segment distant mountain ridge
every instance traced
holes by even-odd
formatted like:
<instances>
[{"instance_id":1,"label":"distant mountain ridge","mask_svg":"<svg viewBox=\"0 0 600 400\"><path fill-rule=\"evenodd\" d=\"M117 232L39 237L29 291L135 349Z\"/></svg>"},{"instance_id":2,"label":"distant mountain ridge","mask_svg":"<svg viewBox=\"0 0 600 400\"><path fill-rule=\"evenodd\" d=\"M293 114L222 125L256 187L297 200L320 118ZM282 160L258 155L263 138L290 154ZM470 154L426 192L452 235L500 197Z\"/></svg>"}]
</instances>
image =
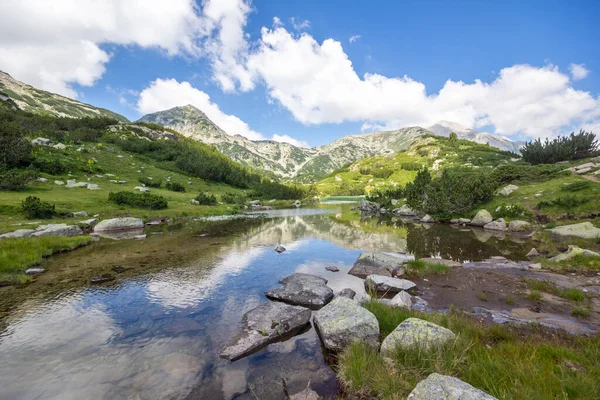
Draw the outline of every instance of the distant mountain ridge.
<instances>
[{"instance_id":1,"label":"distant mountain ridge","mask_svg":"<svg viewBox=\"0 0 600 400\"><path fill-rule=\"evenodd\" d=\"M521 147L526 143L518 141L516 142L503 136L473 130L455 122L447 121L440 121L426 129L430 130L437 135L447 137L453 132L457 134L458 138L473 141L477 143L483 144L487 143L499 149L513 152L518 154Z\"/></svg>"},{"instance_id":2,"label":"distant mountain ridge","mask_svg":"<svg viewBox=\"0 0 600 400\"><path fill-rule=\"evenodd\" d=\"M56 94L38 89L19 81L15 79L5 72L0 71L0 101L12 100L21 110L61 117L110 117L122 122L130 122L127 118L119 114L106 109L100 108L84 103Z\"/></svg>"}]
</instances>

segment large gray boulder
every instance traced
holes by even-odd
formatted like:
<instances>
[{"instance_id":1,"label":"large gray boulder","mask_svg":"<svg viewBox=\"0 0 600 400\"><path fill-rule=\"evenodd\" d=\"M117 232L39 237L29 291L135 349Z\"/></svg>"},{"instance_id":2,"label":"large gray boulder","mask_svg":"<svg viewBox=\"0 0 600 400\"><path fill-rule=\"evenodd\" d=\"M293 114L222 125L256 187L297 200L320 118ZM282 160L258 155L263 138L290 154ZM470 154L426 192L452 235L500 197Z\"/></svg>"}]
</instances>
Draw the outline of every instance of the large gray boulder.
<instances>
[{"instance_id":1,"label":"large gray boulder","mask_svg":"<svg viewBox=\"0 0 600 400\"><path fill-rule=\"evenodd\" d=\"M501 231L505 231L507 227L506 223L504 219L500 218L500 219L491 222L484 225L483 227L484 229Z\"/></svg>"},{"instance_id":2,"label":"large gray boulder","mask_svg":"<svg viewBox=\"0 0 600 400\"><path fill-rule=\"evenodd\" d=\"M419 348L427 350L441 346L455 339L456 335L450 330L430 322L416 318L408 318L401 323L383 340L380 351L383 356L394 356L397 347L404 349Z\"/></svg>"},{"instance_id":3,"label":"large gray boulder","mask_svg":"<svg viewBox=\"0 0 600 400\"><path fill-rule=\"evenodd\" d=\"M142 229L144 226L142 219L129 217L119 218L107 219L100 222L94 227L94 232L108 231L127 230L138 229Z\"/></svg>"},{"instance_id":4,"label":"large gray boulder","mask_svg":"<svg viewBox=\"0 0 600 400\"><path fill-rule=\"evenodd\" d=\"M309 307L313 309L317 309L322 307L330 301L334 296L333 290L327 286L327 280L323 278L313 275L301 273L295 273L279 281L285 286L282 288L278 288L267 291L265 294L268 298L285 302L291 304Z\"/></svg>"},{"instance_id":5,"label":"large gray boulder","mask_svg":"<svg viewBox=\"0 0 600 400\"><path fill-rule=\"evenodd\" d=\"M37 232L35 230L27 229L18 229L18 230L0 235L0 238L20 238L27 237L31 236L34 232Z\"/></svg>"},{"instance_id":6,"label":"large gray boulder","mask_svg":"<svg viewBox=\"0 0 600 400\"><path fill-rule=\"evenodd\" d=\"M283 337L292 335L301 331L310 321L311 311L307 308L289 305L279 302L270 302L257 307L243 315L243 329L236 334L229 345L222 350L220 356L230 361L234 361L250 354L260 349L269 344L279 340Z\"/></svg>"},{"instance_id":7,"label":"large gray boulder","mask_svg":"<svg viewBox=\"0 0 600 400\"><path fill-rule=\"evenodd\" d=\"M360 255L348 273L349 274L362 278L366 278L368 275L375 274L387 276L397 276L405 274L403 266L408 261L414 260L414 257L402 254L395 254L375 252L365 252Z\"/></svg>"},{"instance_id":8,"label":"large gray boulder","mask_svg":"<svg viewBox=\"0 0 600 400\"><path fill-rule=\"evenodd\" d=\"M409 291L415 288L416 284L414 282L404 279L394 278L380 275L372 274L365 279L364 283L366 290L374 290L380 292L397 293L401 291Z\"/></svg>"},{"instance_id":9,"label":"large gray boulder","mask_svg":"<svg viewBox=\"0 0 600 400\"><path fill-rule=\"evenodd\" d=\"M497 399L459 379L449 376L441 375L436 373L432 373L424 380L419 382L407 398L407 400L497 400Z\"/></svg>"},{"instance_id":10,"label":"large gray boulder","mask_svg":"<svg viewBox=\"0 0 600 400\"><path fill-rule=\"evenodd\" d=\"M317 330L325 348L334 351L341 351L353 341L357 340L362 341L375 347L379 345L379 327L377 319L371 312L360 306L359 302L340 296L335 298L332 302L315 313L314 320L315 326Z\"/></svg>"},{"instance_id":11,"label":"large gray boulder","mask_svg":"<svg viewBox=\"0 0 600 400\"><path fill-rule=\"evenodd\" d=\"M480 210L476 215L471 221L470 224L474 226L483 226L493 221L493 218L491 214L486 210Z\"/></svg>"},{"instance_id":12,"label":"large gray boulder","mask_svg":"<svg viewBox=\"0 0 600 400\"><path fill-rule=\"evenodd\" d=\"M547 230L552 234L565 237L573 236L588 239L593 239L600 238L600 228L596 228L591 222L585 222L581 223L562 226Z\"/></svg>"},{"instance_id":13,"label":"large gray boulder","mask_svg":"<svg viewBox=\"0 0 600 400\"><path fill-rule=\"evenodd\" d=\"M82 235L83 231L79 227L75 225L57 224L50 224L39 227L35 232L31 234L31 237L54 236L71 236Z\"/></svg>"},{"instance_id":14,"label":"large gray boulder","mask_svg":"<svg viewBox=\"0 0 600 400\"><path fill-rule=\"evenodd\" d=\"M531 231L532 227L530 223L526 221L518 220L514 220L509 222L508 227L508 231L511 232L524 232Z\"/></svg>"}]
</instances>

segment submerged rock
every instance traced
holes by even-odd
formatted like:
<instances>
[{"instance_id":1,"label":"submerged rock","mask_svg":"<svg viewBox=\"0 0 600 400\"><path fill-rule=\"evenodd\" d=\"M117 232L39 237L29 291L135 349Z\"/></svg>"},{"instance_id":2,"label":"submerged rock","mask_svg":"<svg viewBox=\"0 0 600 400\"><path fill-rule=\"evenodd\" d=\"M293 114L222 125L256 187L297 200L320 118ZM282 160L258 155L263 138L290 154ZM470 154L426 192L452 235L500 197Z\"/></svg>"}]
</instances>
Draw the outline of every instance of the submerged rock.
<instances>
[{"instance_id":1,"label":"submerged rock","mask_svg":"<svg viewBox=\"0 0 600 400\"><path fill-rule=\"evenodd\" d=\"M234 361L250 354L262 348L268 344L276 341L281 340L282 336L288 336L300 332L310 321L311 311L307 308L289 305L278 302L270 302L257 307L243 315L243 320L244 328L236 334L231 343L222 350L220 356L230 361Z\"/></svg>"},{"instance_id":2,"label":"submerged rock","mask_svg":"<svg viewBox=\"0 0 600 400\"><path fill-rule=\"evenodd\" d=\"M416 318L408 318L398 325L383 341L381 347L381 353L385 356L393 355L398 347L405 349L418 348L429 349L441 346L455 339L456 335L450 330L430 322Z\"/></svg>"},{"instance_id":3,"label":"submerged rock","mask_svg":"<svg viewBox=\"0 0 600 400\"><path fill-rule=\"evenodd\" d=\"M123 218L116 218L103 220L94 227L94 232L107 231L123 230L138 229L142 229L144 226L142 219L129 217Z\"/></svg>"},{"instance_id":4,"label":"submerged rock","mask_svg":"<svg viewBox=\"0 0 600 400\"><path fill-rule=\"evenodd\" d=\"M351 299L354 299L356 295L356 292L353 290L349 288L345 288L338 293L337 296L344 297Z\"/></svg>"},{"instance_id":5,"label":"submerged rock","mask_svg":"<svg viewBox=\"0 0 600 400\"><path fill-rule=\"evenodd\" d=\"M282 288L278 288L267 291L265 294L268 298L296 305L300 305L316 309L321 308L333 298L333 290L326 285L327 281L326 279L313 275L301 273L295 273L279 281L285 286Z\"/></svg>"},{"instance_id":6,"label":"submerged rock","mask_svg":"<svg viewBox=\"0 0 600 400\"><path fill-rule=\"evenodd\" d=\"M486 210L480 210L470 222L471 225L476 226L483 226L493 221L492 215Z\"/></svg>"},{"instance_id":7,"label":"submerged rock","mask_svg":"<svg viewBox=\"0 0 600 400\"><path fill-rule=\"evenodd\" d=\"M497 399L459 379L449 376L441 375L436 373L432 373L424 380L419 382L407 398L407 400L497 400Z\"/></svg>"},{"instance_id":8,"label":"submerged rock","mask_svg":"<svg viewBox=\"0 0 600 400\"><path fill-rule=\"evenodd\" d=\"M366 278L368 275L375 274L387 276L397 276L405 274L403 266L408 261L414 260L414 257L401 254L394 254L374 252L365 252L360 255L348 273L349 274L362 278Z\"/></svg>"},{"instance_id":9,"label":"submerged rock","mask_svg":"<svg viewBox=\"0 0 600 400\"><path fill-rule=\"evenodd\" d=\"M513 232L524 232L531 231L532 227L530 223L526 221L518 220L514 220L509 222L508 227L508 231Z\"/></svg>"},{"instance_id":10,"label":"submerged rock","mask_svg":"<svg viewBox=\"0 0 600 400\"><path fill-rule=\"evenodd\" d=\"M574 236L583 238L587 239L591 239L600 238L600 228L596 228L591 222L584 222L582 223L574 224L557 227L552 229L547 229L550 233L561 236Z\"/></svg>"},{"instance_id":11,"label":"submerged rock","mask_svg":"<svg viewBox=\"0 0 600 400\"><path fill-rule=\"evenodd\" d=\"M407 292L405 291L401 291L393 297L389 302L388 304L391 306L404 308L411 309L412 307L412 296Z\"/></svg>"},{"instance_id":12,"label":"submerged rock","mask_svg":"<svg viewBox=\"0 0 600 400\"><path fill-rule=\"evenodd\" d=\"M386 276L372 274L372 275L367 276L364 283L367 290L374 290L379 292L383 292L396 293L402 291L409 291L417 286L414 282L404 279L394 278Z\"/></svg>"},{"instance_id":13,"label":"submerged rock","mask_svg":"<svg viewBox=\"0 0 600 400\"><path fill-rule=\"evenodd\" d=\"M507 227L507 226L504 219L501 218L497 220L489 223L488 223L483 226L484 229L494 230L501 231L505 231Z\"/></svg>"},{"instance_id":14,"label":"submerged rock","mask_svg":"<svg viewBox=\"0 0 600 400\"><path fill-rule=\"evenodd\" d=\"M319 311L315 313L314 320L315 326L317 330L325 348L334 351L341 351L350 344L353 340L360 340L372 346L378 346L379 342L379 326L376 317L369 311L364 308L356 301L341 296L335 298L333 301Z\"/></svg>"},{"instance_id":15,"label":"submerged rock","mask_svg":"<svg viewBox=\"0 0 600 400\"><path fill-rule=\"evenodd\" d=\"M567 251L554 257L550 258L550 261L560 262L561 261L565 261L580 255L596 257L600 257L600 254L591 250L583 249L578 246L574 245L569 245Z\"/></svg>"},{"instance_id":16,"label":"submerged rock","mask_svg":"<svg viewBox=\"0 0 600 400\"><path fill-rule=\"evenodd\" d=\"M339 272L339 268L335 266L328 266L325 268L327 271L334 272Z\"/></svg>"}]
</instances>

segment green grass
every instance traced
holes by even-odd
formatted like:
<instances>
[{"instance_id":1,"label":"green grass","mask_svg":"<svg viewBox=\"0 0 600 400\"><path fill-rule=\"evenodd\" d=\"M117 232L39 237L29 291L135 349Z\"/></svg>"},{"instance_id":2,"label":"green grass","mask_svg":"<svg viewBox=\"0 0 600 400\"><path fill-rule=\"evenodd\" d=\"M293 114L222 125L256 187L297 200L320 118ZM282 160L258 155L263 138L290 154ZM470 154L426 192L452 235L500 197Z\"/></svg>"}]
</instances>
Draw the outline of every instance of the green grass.
<instances>
[{"instance_id":1,"label":"green grass","mask_svg":"<svg viewBox=\"0 0 600 400\"><path fill-rule=\"evenodd\" d=\"M70 250L90 243L92 239L88 236L84 236L62 237L19 238L11 238L0 240L0 282L11 283L25 282L29 279L24 273L26 269L42 261L43 258L58 252Z\"/></svg>"},{"instance_id":2,"label":"green grass","mask_svg":"<svg viewBox=\"0 0 600 400\"><path fill-rule=\"evenodd\" d=\"M600 272L600 257L584 255L578 255L568 260L557 262L551 261L546 259L542 259L541 262L546 269L559 272Z\"/></svg>"},{"instance_id":3,"label":"green grass","mask_svg":"<svg viewBox=\"0 0 600 400\"><path fill-rule=\"evenodd\" d=\"M574 302L581 302L586 301L587 297L586 293L579 289L575 288L562 288L558 287L554 284L548 281L539 280L531 279L525 279L525 281L528 285L532 292L530 295L534 292L542 292L549 293Z\"/></svg>"},{"instance_id":4,"label":"green grass","mask_svg":"<svg viewBox=\"0 0 600 400\"><path fill-rule=\"evenodd\" d=\"M453 310L448 314L426 314L404 309L396 309L374 301L368 301L363 305L376 315L380 325L382 339L406 318L415 317L427 320L448 328L458 335L456 341L434 351L419 349L404 351L398 350L390 364L379 355L378 350L357 342L348 347L339 357L338 368L341 381L347 391L363 398L404 399L418 382L434 372L457 377L499 399L509 400L570 399L600 399L600 337L576 337L568 335L541 335L535 327L517 328L504 325L483 325L464 315Z\"/></svg>"},{"instance_id":5,"label":"green grass","mask_svg":"<svg viewBox=\"0 0 600 400\"><path fill-rule=\"evenodd\" d=\"M527 299L535 301L538 301L542 299L542 293L537 290L531 290L529 294L527 295Z\"/></svg>"},{"instance_id":6,"label":"green grass","mask_svg":"<svg viewBox=\"0 0 600 400\"><path fill-rule=\"evenodd\" d=\"M415 261L410 261L405 264L405 269L407 274L412 275L422 276L434 274L445 274L450 272L451 268L443 264L439 263L431 262L427 262L420 260L413 260Z\"/></svg>"},{"instance_id":7,"label":"green grass","mask_svg":"<svg viewBox=\"0 0 600 400\"><path fill-rule=\"evenodd\" d=\"M578 317L585 318L589 318L591 314L589 310L586 308L581 307L577 307L572 310L572 315Z\"/></svg>"}]
</instances>

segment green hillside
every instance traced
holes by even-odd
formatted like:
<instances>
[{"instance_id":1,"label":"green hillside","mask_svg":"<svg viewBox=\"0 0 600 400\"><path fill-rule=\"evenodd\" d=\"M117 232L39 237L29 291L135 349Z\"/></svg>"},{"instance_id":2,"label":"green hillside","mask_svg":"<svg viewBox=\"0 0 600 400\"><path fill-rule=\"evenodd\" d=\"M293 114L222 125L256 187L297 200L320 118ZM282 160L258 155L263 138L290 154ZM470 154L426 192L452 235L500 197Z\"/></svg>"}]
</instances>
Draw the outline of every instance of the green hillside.
<instances>
[{"instance_id":1,"label":"green hillside","mask_svg":"<svg viewBox=\"0 0 600 400\"><path fill-rule=\"evenodd\" d=\"M399 185L404 186L415 178L418 170L427 167L433 170L439 170L450 167L461 166L476 168L494 166L514 161L518 156L510 152L500 150L485 144L480 144L466 140L454 139L431 135L425 135L414 142L407 151L402 152L387 156L381 156L365 158L333 172L315 185L320 196L343 195L357 195L368 194L375 190Z\"/></svg>"}]
</instances>

